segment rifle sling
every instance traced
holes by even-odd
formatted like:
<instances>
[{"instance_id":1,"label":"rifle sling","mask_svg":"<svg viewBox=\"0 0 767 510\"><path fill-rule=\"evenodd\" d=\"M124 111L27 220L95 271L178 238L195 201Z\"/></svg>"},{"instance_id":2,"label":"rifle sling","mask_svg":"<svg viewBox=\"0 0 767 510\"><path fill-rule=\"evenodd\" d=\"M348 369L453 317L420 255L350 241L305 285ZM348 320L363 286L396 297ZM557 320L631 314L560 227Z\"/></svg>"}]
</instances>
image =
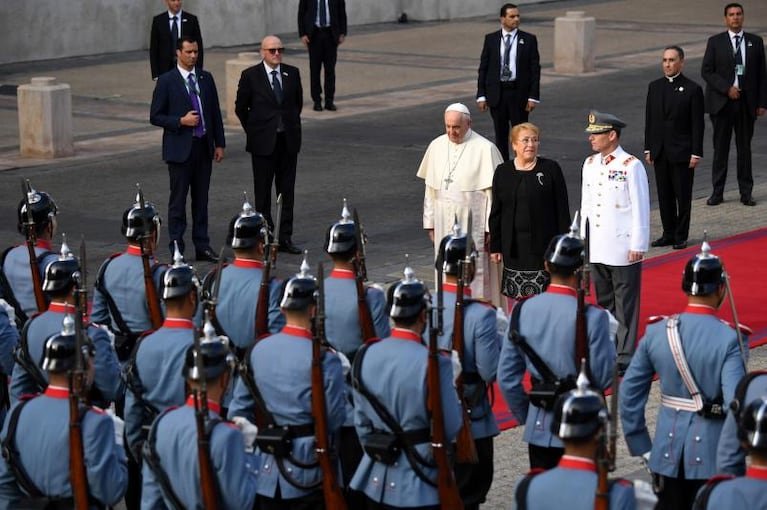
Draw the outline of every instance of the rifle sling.
<instances>
[{"instance_id":1,"label":"rifle sling","mask_svg":"<svg viewBox=\"0 0 767 510\"><path fill-rule=\"evenodd\" d=\"M124 319L111 294L104 284L104 279L106 268L112 259L110 258L103 263L96 278L95 287L97 291L101 293L105 300L111 316L118 328L118 333L125 336L136 335L130 329Z\"/></svg>"},{"instance_id":2,"label":"rifle sling","mask_svg":"<svg viewBox=\"0 0 767 510\"><path fill-rule=\"evenodd\" d=\"M21 339L19 347L14 353L14 358L21 368L27 372L37 387L38 392L43 391L48 385L47 379L44 375L39 366L30 356L28 344L28 330L32 322L32 320L26 322L21 332Z\"/></svg>"},{"instance_id":3,"label":"rifle sling","mask_svg":"<svg viewBox=\"0 0 767 510\"><path fill-rule=\"evenodd\" d=\"M352 380L353 386L360 394L366 398L373 408L376 413L392 432L396 435L400 442L407 459L410 465L418 477L427 484L433 487L437 486L436 482L430 479L422 470L421 466L436 467L436 464L427 461L414 447L409 435L402 428L386 408L367 388L362 382L361 373L363 359L369 346L373 344L368 343L363 345L357 352L352 370Z\"/></svg>"},{"instance_id":4,"label":"rifle sling","mask_svg":"<svg viewBox=\"0 0 767 510\"><path fill-rule=\"evenodd\" d=\"M529 345L524 337L519 334L519 327L520 315L522 306L526 300L520 300L513 308L510 321L509 338L516 346L522 350L542 377L544 382L555 384L558 380L558 378L538 354Z\"/></svg>"},{"instance_id":5,"label":"rifle sling","mask_svg":"<svg viewBox=\"0 0 767 510\"><path fill-rule=\"evenodd\" d=\"M185 506L181 501L173 489L167 474L163 468L156 450L156 433L157 427L161 419L168 412L175 408L168 408L159 415L155 420L150 430L147 440L144 444L143 449L142 456L147 465L155 475L162 492L166 499L169 500L175 510L184 510Z\"/></svg>"}]
</instances>

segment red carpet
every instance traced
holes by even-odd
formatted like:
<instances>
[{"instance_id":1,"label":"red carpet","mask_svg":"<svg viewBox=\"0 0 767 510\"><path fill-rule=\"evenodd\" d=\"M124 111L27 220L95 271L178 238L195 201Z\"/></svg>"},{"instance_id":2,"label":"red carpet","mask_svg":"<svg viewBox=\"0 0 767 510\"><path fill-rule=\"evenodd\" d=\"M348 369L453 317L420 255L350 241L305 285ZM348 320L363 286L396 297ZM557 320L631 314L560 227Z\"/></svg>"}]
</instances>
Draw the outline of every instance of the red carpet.
<instances>
[{"instance_id":1,"label":"red carpet","mask_svg":"<svg viewBox=\"0 0 767 510\"><path fill-rule=\"evenodd\" d=\"M720 257L731 277L731 285L740 323L748 326L754 331L749 338L749 347L753 348L767 343L767 317L764 302L760 297L760 291L765 285L765 277L767 273L763 268L767 246L767 227L723 239L710 242L712 253ZM681 277L687 260L700 250L700 243L685 250L676 251L647 260L643 263L642 287L640 306L640 339L643 334L647 318L656 315L667 315L680 311L686 305L686 296L681 290ZM504 430L517 425L507 407L498 387L494 384L494 411L500 428ZM727 321L733 322L730 304L726 299L718 313L719 317Z\"/></svg>"}]
</instances>

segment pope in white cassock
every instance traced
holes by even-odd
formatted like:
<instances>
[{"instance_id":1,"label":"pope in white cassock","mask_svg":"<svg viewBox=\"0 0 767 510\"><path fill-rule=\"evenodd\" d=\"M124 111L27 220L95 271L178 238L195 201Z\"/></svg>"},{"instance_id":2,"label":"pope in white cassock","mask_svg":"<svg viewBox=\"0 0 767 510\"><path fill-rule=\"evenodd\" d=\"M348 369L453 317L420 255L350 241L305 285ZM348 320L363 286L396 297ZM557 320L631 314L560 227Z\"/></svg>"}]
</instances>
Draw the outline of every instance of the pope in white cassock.
<instances>
[{"instance_id":1,"label":"pope in white cassock","mask_svg":"<svg viewBox=\"0 0 767 510\"><path fill-rule=\"evenodd\" d=\"M416 175L425 180L423 227L428 231L437 256L439 240L451 233L456 214L461 225L465 228L468 223L468 214L472 210L473 224L472 236L479 252L475 278L471 285L472 297L487 299L497 305L501 304L498 265L490 263L487 250L489 230L488 221L491 205L491 191L494 172L503 159L495 144L472 130L470 113L467 107L459 102L447 106L444 117L446 133L430 142Z\"/></svg>"}]
</instances>

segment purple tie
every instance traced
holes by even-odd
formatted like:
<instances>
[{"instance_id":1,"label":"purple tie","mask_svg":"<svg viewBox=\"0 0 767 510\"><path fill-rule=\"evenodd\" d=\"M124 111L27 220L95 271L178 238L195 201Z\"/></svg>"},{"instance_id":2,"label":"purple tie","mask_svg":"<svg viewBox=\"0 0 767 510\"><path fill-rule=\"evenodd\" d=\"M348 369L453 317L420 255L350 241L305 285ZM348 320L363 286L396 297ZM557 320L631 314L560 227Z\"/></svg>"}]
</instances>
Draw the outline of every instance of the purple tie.
<instances>
[{"instance_id":1,"label":"purple tie","mask_svg":"<svg viewBox=\"0 0 767 510\"><path fill-rule=\"evenodd\" d=\"M193 136L197 137L201 137L205 135L205 130L203 117L193 73L188 74L189 94L193 109L197 112L200 121L198 125L193 128Z\"/></svg>"}]
</instances>

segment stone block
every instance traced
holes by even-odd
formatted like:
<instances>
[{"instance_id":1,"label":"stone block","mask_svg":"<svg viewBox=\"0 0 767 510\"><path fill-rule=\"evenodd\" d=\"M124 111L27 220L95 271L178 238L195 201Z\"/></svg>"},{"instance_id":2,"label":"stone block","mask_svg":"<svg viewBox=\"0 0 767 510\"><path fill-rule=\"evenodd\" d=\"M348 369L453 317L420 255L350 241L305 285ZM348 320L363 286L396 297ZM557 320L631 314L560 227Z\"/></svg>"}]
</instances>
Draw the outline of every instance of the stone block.
<instances>
[{"instance_id":1,"label":"stone block","mask_svg":"<svg viewBox=\"0 0 767 510\"><path fill-rule=\"evenodd\" d=\"M594 17L587 17L583 11L568 11L564 17L557 17L555 21L554 42L554 72L568 74L581 74L595 71L595 44L596 22Z\"/></svg>"},{"instance_id":2,"label":"stone block","mask_svg":"<svg viewBox=\"0 0 767 510\"><path fill-rule=\"evenodd\" d=\"M229 125L239 125L239 121L235 113L235 102L238 85L242 71L261 62L261 56L259 52L242 52L237 54L237 58L227 60L225 64L226 84L226 92L225 96L226 108L225 107L226 114L225 123Z\"/></svg>"},{"instance_id":3,"label":"stone block","mask_svg":"<svg viewBox=\"0 0 767 510\"><path fill-rule=\"evenodd\" d=\"M74 155L72 119L71 87L67 84L57 84L55 77L33 77L30 84L20 85L17 90L17 98L20 150L21 156L31 158L56 158Z\"/></svg>"}]
</instances>

